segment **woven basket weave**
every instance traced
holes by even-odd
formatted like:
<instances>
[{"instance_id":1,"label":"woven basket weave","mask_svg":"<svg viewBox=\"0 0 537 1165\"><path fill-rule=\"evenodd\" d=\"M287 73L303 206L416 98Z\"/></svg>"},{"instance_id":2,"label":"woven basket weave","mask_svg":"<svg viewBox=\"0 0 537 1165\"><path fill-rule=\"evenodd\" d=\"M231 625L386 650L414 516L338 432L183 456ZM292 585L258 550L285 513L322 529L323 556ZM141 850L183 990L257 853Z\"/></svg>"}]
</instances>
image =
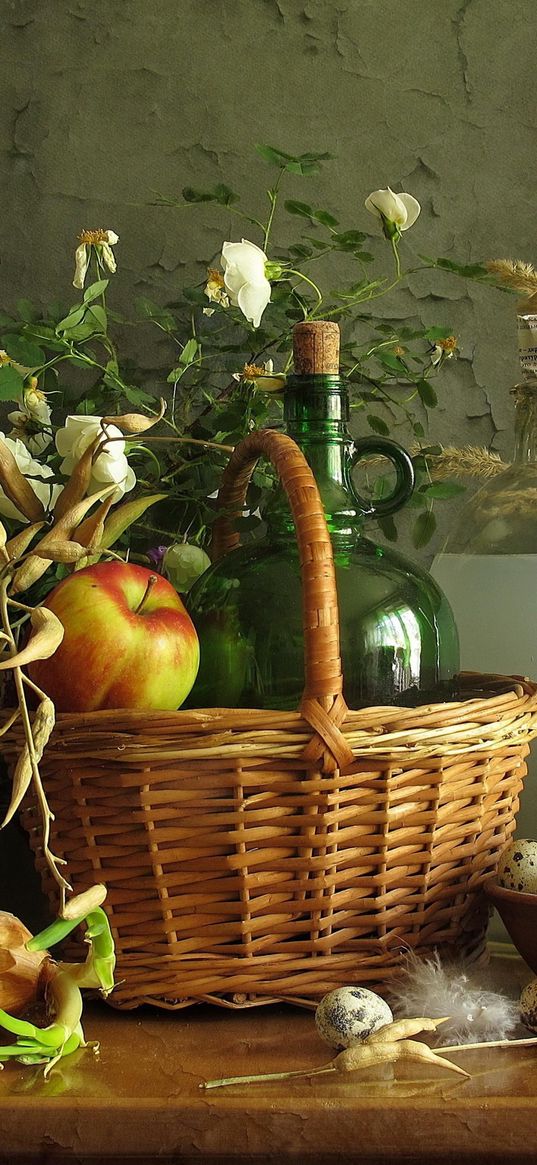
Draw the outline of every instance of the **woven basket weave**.
<instances>
[{"instance_id":1,"label":"woven basket weave","mask_svg":"<svg viewBox=\"0 0 537 1165\"><path fill-rule=\"evenodd\" d=\"M107 905L118 951L117 986L110 1002L127 1009L145 1003L176 1009L201 1000L232 1007L287 1000L310 1005L338 984L366 984L382 992L400 967L405 950L430 951L433 947L473 960L483 955L488 911L482 890L513 830L529 743L537 729L537 687L517 677L466 676L468 699L410 709L387 707L349 711L342 696L337 599L331 545L316 485L304 457L288 437L267 431L250 436L235 451L225 472L219 499L227 515L241 508L250 475L260 454L272 460L288 493L299 545L303 583L305 688L298 712L222 709L148 713L120 711L60 715L40 768L54 817L51 846L67 860L67 875L78 891L99 880L108 886ZM22 812L46 889L56 909L55 887L42 860L37 810L30 803ZM236 543L231 516L218 521L214 545L219 556ZM17 744L17 728L5 742L13 757Z\"/></svg>"}]
</instances>

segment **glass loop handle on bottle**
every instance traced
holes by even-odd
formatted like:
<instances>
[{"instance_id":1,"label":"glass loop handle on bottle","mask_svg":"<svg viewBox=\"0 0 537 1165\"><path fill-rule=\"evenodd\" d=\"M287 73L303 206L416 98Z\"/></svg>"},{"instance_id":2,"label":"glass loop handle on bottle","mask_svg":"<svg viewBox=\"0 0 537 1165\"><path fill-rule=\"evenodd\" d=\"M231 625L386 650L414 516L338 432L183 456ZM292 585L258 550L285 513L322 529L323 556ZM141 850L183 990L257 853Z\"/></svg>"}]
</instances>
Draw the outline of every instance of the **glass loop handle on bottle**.
<instances>
[{"instance_id":1,"label":"glass loop handle on bottle","mask_svg":"<svg viewBox=\"0 0 537 1165\"><path fill-rule=\"evenodd\" d=\"M411 457L398 443L379 436L359 438L354 441L349 459L349 484L356 503L366 516L377 518L385 517L395 512L406 502L412 493L415 482L414 468ZM360 461L373 455L383 457L392 463L396 471L396 481L393 491L387 496L376 500L364 498L356 489L350 477L353 470Z\"/></svg>"}]
</instances>

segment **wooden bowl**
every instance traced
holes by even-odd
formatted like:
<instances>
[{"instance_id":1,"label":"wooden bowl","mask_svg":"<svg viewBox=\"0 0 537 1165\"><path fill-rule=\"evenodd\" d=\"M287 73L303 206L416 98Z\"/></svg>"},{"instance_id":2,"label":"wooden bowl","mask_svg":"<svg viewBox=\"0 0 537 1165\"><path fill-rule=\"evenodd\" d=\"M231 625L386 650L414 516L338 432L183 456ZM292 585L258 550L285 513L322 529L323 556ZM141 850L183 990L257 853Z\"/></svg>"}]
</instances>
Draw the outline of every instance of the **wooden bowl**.
<instances>
[{"instance_id":1,"label":"wooden bowl","mask_svg":"<svg viewBox=\"0 0 537 1165\"><path fill-rule=\"evenodd\" d=\"M485 890L490 902L497 910L518 952L533 972L537 975L537 893L526 893L505 888L493 882L486 884Z\"/></svg>"}]
</instances>

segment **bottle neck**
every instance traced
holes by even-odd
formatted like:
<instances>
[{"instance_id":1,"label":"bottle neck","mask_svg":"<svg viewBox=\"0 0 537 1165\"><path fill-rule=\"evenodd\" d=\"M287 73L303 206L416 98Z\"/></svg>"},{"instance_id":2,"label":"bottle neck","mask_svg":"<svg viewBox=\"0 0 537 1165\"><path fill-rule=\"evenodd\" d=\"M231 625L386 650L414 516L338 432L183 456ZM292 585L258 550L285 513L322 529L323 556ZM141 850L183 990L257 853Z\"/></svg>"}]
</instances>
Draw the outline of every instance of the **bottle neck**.
<instances>
[{"instance_id":1,"label":"bottle neck","mask_svg":"<svg viewBox=\"0 0 537 1165\"><path fill-rule=\"evenodd\" d=\"M307 375L291 375L286 382L284 405L284 416L286 431L302 450L313 472L320 494L330 534L342 542L355 541L363 520L362 512L358 509L351 486L349 468L349 458L353 443L348 427L350 413L349 396L346 381L336 374L311 374ZM281 528L281 518L277 518L277 525Z\"/></svg>"},{"instance_id":2,"label":"bottle neck","mask_svg":"<svg viewBox=\"0 0 537 1165\"><path fill-rule=\"evenodd\" d=\"M512 390L515 400L515 441L514 460L519 464L537 463L537 313L520 313L517 317L518 347L522 375L521 380Z\"/></svg>"}]
</instances>

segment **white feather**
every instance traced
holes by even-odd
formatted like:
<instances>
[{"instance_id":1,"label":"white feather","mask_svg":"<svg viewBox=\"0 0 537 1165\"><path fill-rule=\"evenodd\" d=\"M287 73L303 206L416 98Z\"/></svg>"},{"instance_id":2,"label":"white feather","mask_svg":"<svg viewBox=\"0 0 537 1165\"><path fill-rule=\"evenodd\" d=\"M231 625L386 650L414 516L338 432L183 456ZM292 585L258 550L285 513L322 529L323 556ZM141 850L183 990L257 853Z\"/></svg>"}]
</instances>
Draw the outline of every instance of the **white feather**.
<instances>
[{"instance_id":1,"label":"white feather","mask_svg":"<svg viewBox=\"0 0 537 1165\"><path fill-rule=\"evenodd\" d=\"M436 948L430 957L419 957L412 951L408 952L402 974L390 984L389 1002L396 1015L402 1017L426 1016L430 1018L451 1017L439 1028L434 1040L436 1045L506 1039L519 1022L518 1002L499 992L485 989L471 976L466 966L452 962L443 964Z\"/></svg>"}]
</instances>

